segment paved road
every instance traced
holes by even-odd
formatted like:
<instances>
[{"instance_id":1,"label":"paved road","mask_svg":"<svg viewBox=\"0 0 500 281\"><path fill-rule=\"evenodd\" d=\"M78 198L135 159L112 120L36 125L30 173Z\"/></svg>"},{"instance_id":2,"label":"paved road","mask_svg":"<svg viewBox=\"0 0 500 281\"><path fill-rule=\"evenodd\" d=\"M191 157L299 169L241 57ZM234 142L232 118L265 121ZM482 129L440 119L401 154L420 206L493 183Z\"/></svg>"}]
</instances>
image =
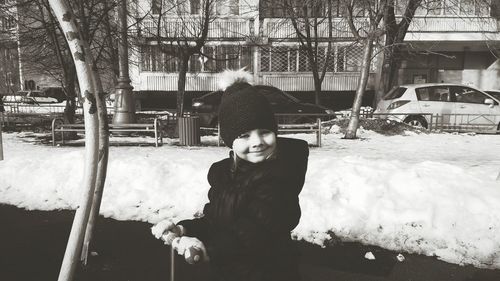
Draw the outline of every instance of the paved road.
<instances>
[{"instance_id":1,"label":"paved road","mask_svg":"<svg viewBox=\"0 0 500 281\"><path fill-rule=\"evenodd\" d=\"M500 270L489 270L479 269L469 266L464 267L439 261L431 257L405 254L405 262L396 261L397 253L370 246L365 246L355 243L344 243L322 248L302 242L298 242L302 255L301 272L305 281L417 281L500 281ZM0 280L11 281L32 281L57 280L59 270L69 234L74 212L66 211L54 211L48 212L23 210L12 206L0 205ZM93 251L98 255L91 257L87 267L78 268L76 281L97 281L101 280L112 281L169 281L169 249L151 235L150 224L141 222L121 221L99 218ZM186 265L181 258L176 258L176 281L203 280L208 269L206 265ZM368 260L363 257L368 250L375 254L376 260Z\"/></svg>"}]
</instances>

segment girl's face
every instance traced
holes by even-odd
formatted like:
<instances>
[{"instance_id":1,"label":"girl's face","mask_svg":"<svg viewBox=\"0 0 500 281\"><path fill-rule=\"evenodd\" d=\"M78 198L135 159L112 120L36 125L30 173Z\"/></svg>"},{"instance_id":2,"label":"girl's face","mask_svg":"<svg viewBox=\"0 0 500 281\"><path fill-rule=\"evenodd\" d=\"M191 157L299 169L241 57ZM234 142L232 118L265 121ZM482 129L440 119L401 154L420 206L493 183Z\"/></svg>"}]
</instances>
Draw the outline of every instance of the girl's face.
<instances>
[{"instance_id":1,"label":"girl's face","mask_svg":"<svg viewBox=\"0 0 500 281\"><path fill-rule=\"evenodd\" d=\"M264 129L255 129L242 134L235 139L233 143L233 150L236 155L242 159L250 162L255 163L261 162L265 160L275 151L276 147L276 135L274 132Z\"/></svg>"}]
</instances>

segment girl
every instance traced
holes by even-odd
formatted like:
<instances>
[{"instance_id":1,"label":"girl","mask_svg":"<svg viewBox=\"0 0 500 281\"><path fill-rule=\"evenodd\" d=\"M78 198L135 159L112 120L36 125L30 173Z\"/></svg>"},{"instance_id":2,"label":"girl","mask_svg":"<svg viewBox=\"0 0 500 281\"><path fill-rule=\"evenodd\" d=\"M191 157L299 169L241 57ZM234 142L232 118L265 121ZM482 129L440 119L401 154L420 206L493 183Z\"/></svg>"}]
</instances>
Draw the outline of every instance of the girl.
<instances>
[{"instance_id":1,"label":"girl","mask_svg":"<svg viewBox=\"0 0 500 281\"><path fill-rule=\"evenodd\" d=\"M168 244L175 236L174 245L180 255L185 255L187 262L209 261L212 269L212 280L225 281L294 281L300 279L298 269L298 253L289 233L298 225L301 214L298 196L303 186L307 168L308 150L307 141L277 137L277 125L268 100L256 89L246 81L239 79L224 91L219 111L220 133L224 143L231 149L229 157L211 165L208 174L208 181L211 187L208 194L209 201L203 209L204 217L180 221L177 225L171 224L166 228L165 236ZM193 258L192 252L197 252L198 256Z\"/></svg>"}]
</instances>

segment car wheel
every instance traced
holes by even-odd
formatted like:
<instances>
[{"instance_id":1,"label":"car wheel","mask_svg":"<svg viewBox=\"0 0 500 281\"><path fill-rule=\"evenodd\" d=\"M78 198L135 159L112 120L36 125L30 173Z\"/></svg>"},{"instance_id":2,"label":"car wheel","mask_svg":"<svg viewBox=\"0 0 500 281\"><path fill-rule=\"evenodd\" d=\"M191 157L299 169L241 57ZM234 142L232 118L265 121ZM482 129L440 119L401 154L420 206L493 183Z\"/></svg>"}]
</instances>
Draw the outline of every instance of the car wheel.
<instances>
[{"instance_id":1,"label":"car wheel","mask_svg":"<svg viewBox=\"0 0 500 281\"><path fill-rule=\"evenodd\" d=\"M407 124L415 127L428 128L428 126L427 122L424 117L420 116L408 116L403 122Z\"/></svg>"}]
</instances>

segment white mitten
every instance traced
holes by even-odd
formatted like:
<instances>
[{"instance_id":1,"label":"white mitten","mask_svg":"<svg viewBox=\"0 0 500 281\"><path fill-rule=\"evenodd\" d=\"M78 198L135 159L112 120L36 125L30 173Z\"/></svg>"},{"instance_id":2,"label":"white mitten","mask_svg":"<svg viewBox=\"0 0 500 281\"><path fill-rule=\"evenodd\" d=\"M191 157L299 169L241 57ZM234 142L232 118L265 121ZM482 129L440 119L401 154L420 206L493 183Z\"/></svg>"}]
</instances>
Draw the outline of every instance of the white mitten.
<instances>
[{"instance_id":1,"label":"white mitten","mask_svg":"<svg viewBox=\"0 0 500 281\"><path fill-rule=\"evenodd\" d=\"M184 236L179 238L175 238L172 243L172 245L179 255L183 255L185 259L189 264L193 264L202 261L208 261L209 259L207 254L206 249L202 241L194 237L188 237Z\"/></svg>"},{"instance_id":2,"label":"white mitten","mask_svg":"<svg viewBox=\"0 0 500 281\"><path fill-rule=\"evenodd\" d=\"M155 225L151 228L152 234L158 239L162 239L167 245L171 245L173 240L177 237L181 237L184 233L184 229L182 226L178 226L171 221L169 220L164 220Z\"/></svg>"}]
</instances>

